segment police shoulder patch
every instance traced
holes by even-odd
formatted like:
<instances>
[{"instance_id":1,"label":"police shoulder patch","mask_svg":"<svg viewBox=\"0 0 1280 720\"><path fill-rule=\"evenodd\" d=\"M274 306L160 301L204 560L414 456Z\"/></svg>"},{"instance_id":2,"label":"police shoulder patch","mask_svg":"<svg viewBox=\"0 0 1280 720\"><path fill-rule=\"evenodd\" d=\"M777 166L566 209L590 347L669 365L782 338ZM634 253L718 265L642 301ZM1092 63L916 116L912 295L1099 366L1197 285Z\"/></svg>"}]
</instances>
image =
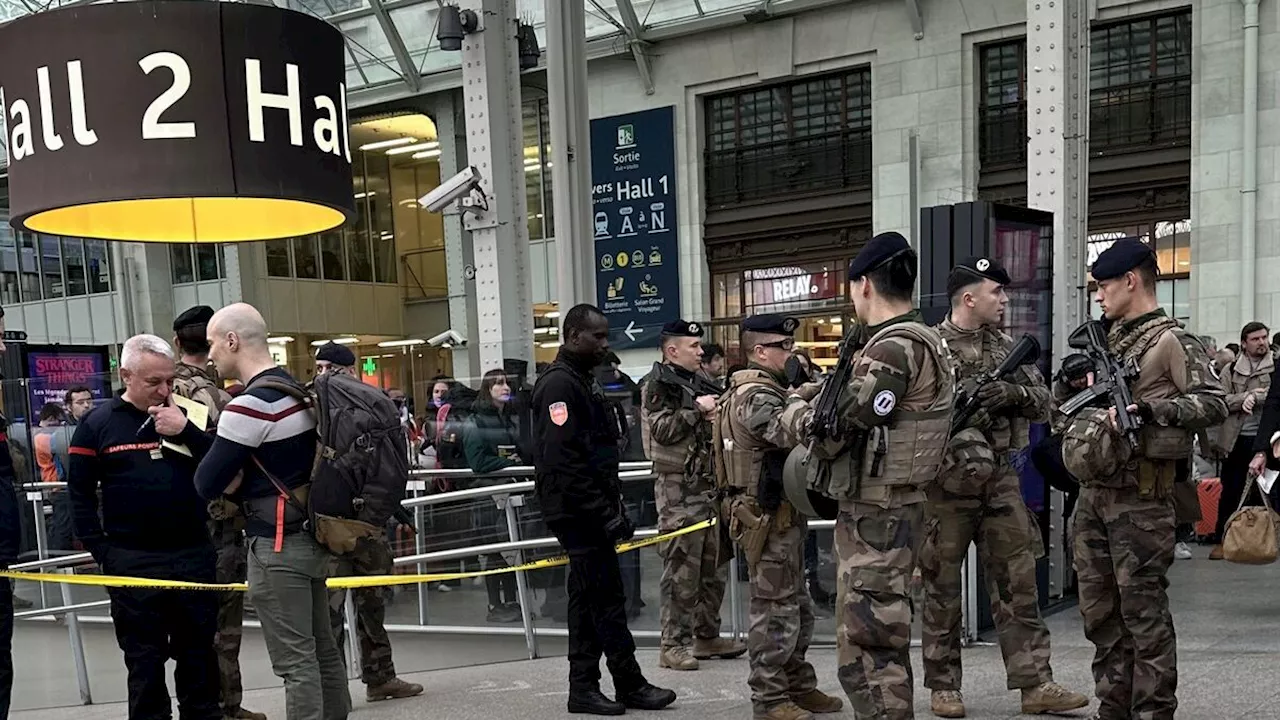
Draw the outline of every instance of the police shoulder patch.
<instances>
[{"instance_id":1,"label":"police shoulder patch","mask_svg":"<svg viewBox=\"0 0 1280 720\"><path fill-rule=\"evenodd\" d=\"M881 390L875 397L872 404L872 408L876 415L883 417L888 415L893 410L896 405L896 396L894 392L890 390Z\"/></svg>"},{"instance_id":2,"label":"police shoulder patch","mask_svg":"<svg viewBox=\"0 0 1280 720\"><path fill-rule=\"evenodd\" d=\"M557 402L550 405L548 409L550 418L553 423L558 426L562 426L568 421L568 411L566 402Z\"/></svg>"}]
</instances>

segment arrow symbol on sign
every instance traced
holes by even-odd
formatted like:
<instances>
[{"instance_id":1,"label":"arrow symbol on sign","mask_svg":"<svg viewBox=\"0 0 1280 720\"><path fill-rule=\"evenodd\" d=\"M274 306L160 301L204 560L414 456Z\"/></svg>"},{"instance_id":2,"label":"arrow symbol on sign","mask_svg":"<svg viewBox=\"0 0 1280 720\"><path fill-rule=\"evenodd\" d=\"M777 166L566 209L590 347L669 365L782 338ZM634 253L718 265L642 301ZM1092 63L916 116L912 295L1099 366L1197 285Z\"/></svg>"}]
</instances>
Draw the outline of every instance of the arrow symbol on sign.
<instances>
[{"instance_id":1,"label":"arrow symbol on sign","mask_svg":"<svg viewBox=\"0 0 1280 720\"><path fill-rule=\"evenodd\" d=\"M636 336L637 335L643 333L643 328L637 328L633 319L628 325L627 328L623 331L630 341L634 341Z\"/></svg>"}]
</instances>

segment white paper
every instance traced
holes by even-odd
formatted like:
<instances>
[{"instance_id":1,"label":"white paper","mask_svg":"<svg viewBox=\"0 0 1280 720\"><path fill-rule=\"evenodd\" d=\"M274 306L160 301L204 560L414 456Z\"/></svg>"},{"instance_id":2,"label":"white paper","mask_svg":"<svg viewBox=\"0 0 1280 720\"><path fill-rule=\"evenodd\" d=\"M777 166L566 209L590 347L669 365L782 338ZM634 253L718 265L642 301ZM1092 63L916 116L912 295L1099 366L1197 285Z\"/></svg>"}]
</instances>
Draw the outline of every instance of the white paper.
<instances>
[{"instance_id":1,"label":"white paper","mask_svg":"<svg viewBox=\"0 0 1280 720\"><path fill-rule=\"evenodd\" d=\"M1267 469L1256 479L1263 493L1270 494L1272 488L1276 480L1278 475L1280 475L1280 471Z\"/></svg>"}]
</instances>

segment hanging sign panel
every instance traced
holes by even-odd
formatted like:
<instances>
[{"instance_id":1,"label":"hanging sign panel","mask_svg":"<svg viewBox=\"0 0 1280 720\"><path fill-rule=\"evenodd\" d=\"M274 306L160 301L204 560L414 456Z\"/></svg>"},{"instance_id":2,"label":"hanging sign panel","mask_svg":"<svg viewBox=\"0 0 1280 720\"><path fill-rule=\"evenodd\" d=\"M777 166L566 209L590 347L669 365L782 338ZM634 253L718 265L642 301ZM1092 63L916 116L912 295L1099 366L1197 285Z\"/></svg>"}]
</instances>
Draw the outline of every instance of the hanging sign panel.
<instances>
[{"instance_id":1,"label":"hanging sign panel","mask_svg":"<svg viewBox=\"0 0 1280 720\"><path fill-rule=\"evenodd\" d=\"M679 249L677 228L674 127L674 107L664 107L591 121L591 132L594 232L598 304L610 321L611 345L618 349L658 346L661 326L680 317Z\"/></svg>"},{"instance_id":2,"label":"hanging sign panel","mask_svg":"<svg viewBox=\"0 0 1280 720\"><path fill-rule=\"evenodd\" d=\"M229 242L290 237L329 230L355 217L345 89L344 45L339 31L318 18L270 6L197 0L166 0L88 5L29 15L0 28L0 93L9 157L10 214L15 227L41 233L113 240L176 242Z\"/></svg>"}]
</instances>

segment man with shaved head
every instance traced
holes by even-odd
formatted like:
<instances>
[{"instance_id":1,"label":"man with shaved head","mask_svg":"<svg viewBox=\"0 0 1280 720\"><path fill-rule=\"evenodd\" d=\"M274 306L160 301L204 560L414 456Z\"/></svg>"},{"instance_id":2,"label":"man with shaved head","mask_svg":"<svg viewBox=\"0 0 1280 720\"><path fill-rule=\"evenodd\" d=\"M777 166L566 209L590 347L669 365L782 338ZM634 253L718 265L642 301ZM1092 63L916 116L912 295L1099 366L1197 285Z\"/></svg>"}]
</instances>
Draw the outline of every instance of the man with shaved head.
<instances>
[{"instance_id":1,"label":"man with shaved head","mask_svg":"<svg viewBox=\"0 0 1280 720\"><path fill-rule=\"evenodd\" d=\"M268 349L266 324L261 314L249 304L238 303L219 310L206 324L211 358L220 376L239 378L246 389L227 404L218 423L216 440L198 469L195 480L197 490L207 501L226 495L240 504L247 521L249 598L259 618L274 671L285 681L287 717L311 720L336 720L347 717L351 705L343 663L329 626L328 601L325 583L330 557L304 526L305 514L285 499L276 486L282 485L305 504L317 442L316 423L307 406L291 394L261 382L266 379L298 385L296 380L276 365ZM243 482L238 484L233 481L243 470Z\"/></svg>"}]
</instances>

